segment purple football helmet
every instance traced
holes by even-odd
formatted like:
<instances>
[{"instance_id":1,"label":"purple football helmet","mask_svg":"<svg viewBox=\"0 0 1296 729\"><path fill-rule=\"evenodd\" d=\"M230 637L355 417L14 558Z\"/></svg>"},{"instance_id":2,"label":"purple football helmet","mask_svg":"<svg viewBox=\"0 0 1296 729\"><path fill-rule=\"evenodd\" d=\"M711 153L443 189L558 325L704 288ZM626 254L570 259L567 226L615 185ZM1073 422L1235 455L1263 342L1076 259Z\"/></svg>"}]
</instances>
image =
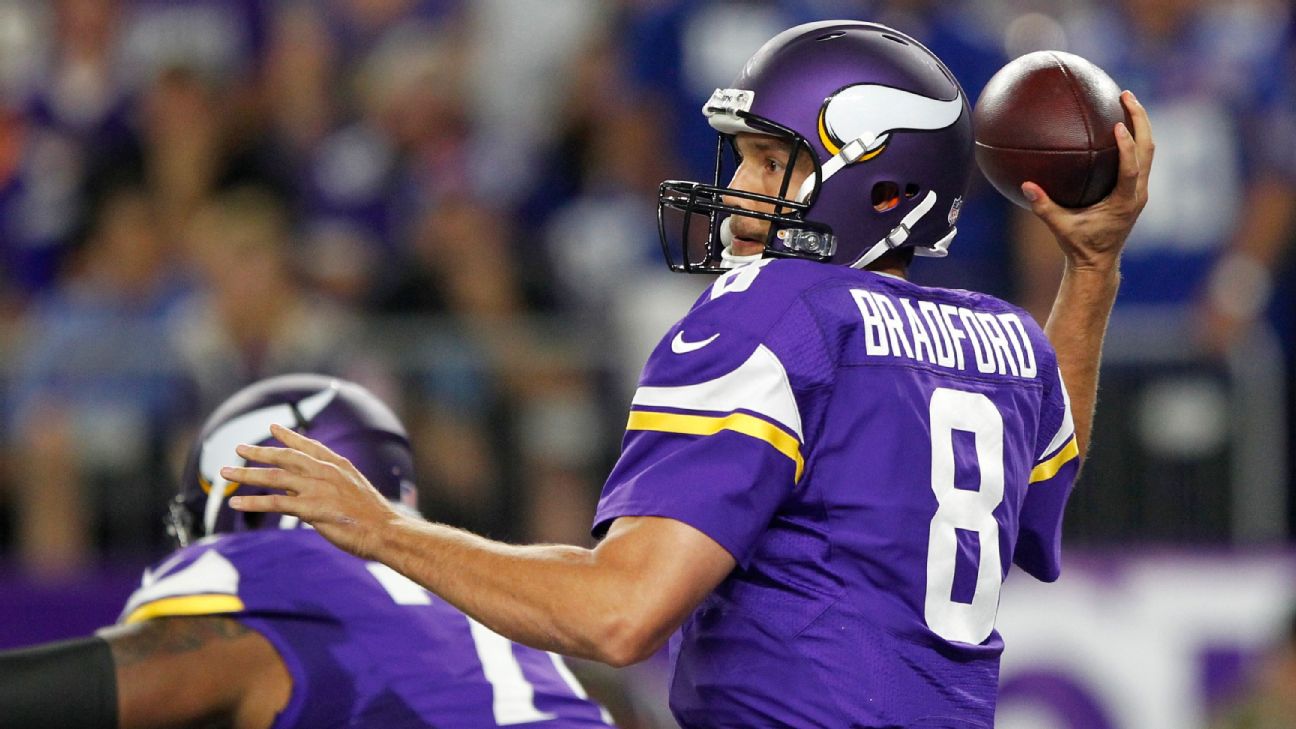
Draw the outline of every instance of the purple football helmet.
<instances>
[{"instance_id":1,"label":"purple football helmet","mask_svg":"<svg viewBox=\"0 0 1296 729\"><path fill-rule=\"evenodd\" d=\"M351 461L385 497L412 510L417 509L410 444L403 424L385 404L361 386L345 380L313 374L290 374L262 380L240 390L220 405L206 421L190 453L180 489L167 517L168 529L182 545L212 534L263 529L294 528L297 519L270 513L244 513L228 507L227 498L236 492L249 495L272 493L267 489L228 482L218 474L221 467L245 464L233 449L240 443L282 446L270 433L270 424L279 423L314 439Z\"/></svg>"},{"instance_id":2,"label":"purple football helmet","mask_svg":"<svg viewBox=\"0 0 1296 729\"><path fill-rule=\"evenodd\" d=\"M719 134L713 184L667 180L659 190L659 230L668 265L677 272L719 273L747 261L730 253L729 217L738 214L771 222L762 257L799 257L862 268L893 248L913 247L918 255L943 257L951 243L972 168L973 140L969 108L963 90L945 65L919 42L886 26L849 19L803 24L780 33L757 51L728 89L718 89L702 108L708 122ZM741 132L776 136L791 143L791 156L778 198L726 187L722 177L733 136ZM797 190L790 189L797 156L809 151L815 170ZM672 241L666 220L667 210L683 213L682 237ZM724 201L724 197L775 205L773 212L754 212ZM695 226L708 226L704 245Z\"/></svg>"}]
</instances>

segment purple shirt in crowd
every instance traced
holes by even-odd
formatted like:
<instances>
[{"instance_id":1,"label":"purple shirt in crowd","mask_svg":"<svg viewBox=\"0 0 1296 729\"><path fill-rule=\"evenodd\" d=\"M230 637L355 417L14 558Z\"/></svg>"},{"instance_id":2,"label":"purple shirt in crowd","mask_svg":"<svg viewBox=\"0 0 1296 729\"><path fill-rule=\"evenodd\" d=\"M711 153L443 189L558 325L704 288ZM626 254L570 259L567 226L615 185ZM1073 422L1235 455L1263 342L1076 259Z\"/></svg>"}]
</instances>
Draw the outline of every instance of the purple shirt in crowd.
<instances>
[{"instance_id":1,"label":"purple shirt in crowd","mask_svg":"<svg viewBox=\"0 0 1296 729\"><path fill-rule=\"evenodd\" d=\"M312 529L249 531L212 537L177 552L149 570L122 614L123 623L171 616L222 614L235 619L269 639L281 657L294 682L290 700L273 725L274 729L348 727L436 727L440 729L521 726L586 729L607 727L610 722L557 655L517 645L470 619L403 576L382 565L361 560L336 549Z\"/></svg>"},{"instance_id":2,"label":"purple shirt in crowd","mask_svg":"<svg viewBox=\"0 0 1296 729\"><path fill-rule=\"evenodd\" d=\"M620 516L668 516L699 529L731 553L739 565L685 622L675 658L670 707L684 727L766 726L992 728L1002 641L994 628L1001 584L1012 562L1041 580L1057 579L1062 513L1078 467L1074 428L1055 353L1030 315L993 297L965 291L928 288L876 273L803 261L766 259L725 273L666 335L646 364L630 413L622 454L604 489L594 522L599 536Z\"/></svg>"}]
</instances>

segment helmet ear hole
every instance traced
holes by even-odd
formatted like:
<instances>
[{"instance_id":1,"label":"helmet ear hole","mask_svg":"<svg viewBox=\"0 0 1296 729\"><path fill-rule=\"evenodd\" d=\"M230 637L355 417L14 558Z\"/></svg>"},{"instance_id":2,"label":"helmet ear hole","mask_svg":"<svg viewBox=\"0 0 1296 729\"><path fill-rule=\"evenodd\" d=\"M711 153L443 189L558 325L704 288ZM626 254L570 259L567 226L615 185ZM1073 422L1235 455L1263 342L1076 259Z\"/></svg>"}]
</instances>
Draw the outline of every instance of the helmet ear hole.
<instances>
[{"instance_id":1,"label":"helmet ear hole","mask_svg":"<svg viewBox=\"0 0 1296 729\"><path fill-rule=\"evenodd\" d=\"M898 184L892 181L876 182L872 189L871 198L873 209L878 213L890 211L900 203L900 190Z\"/></svg>"}]
</instances>

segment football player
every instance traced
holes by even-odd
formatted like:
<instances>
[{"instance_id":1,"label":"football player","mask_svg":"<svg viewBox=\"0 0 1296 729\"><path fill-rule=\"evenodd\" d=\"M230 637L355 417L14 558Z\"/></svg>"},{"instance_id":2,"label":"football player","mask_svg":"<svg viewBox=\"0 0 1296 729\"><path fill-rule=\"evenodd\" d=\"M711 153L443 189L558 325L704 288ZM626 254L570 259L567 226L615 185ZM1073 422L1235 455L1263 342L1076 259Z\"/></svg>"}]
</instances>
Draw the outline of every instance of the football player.
<instances>
[{"instance_id":1,"label":"football player","mask_svg":"<svg viewBox=\"0 0 1296 729\"><path fill-rule=\"evenodd\" d=\"M239 442L274 444L269 424L283 421L350 459L395 511L416 519L411 451L402 424L382 402L356 384L320 375L280 376L249 386L228 399L210 416L193 448L169 522L182 547L148 570L123 610L119 624L88 638L0 654L0 728L225 726L241 728L414 727L607 727L609 722L558 656L513 644L383 565L361 560L338 550L295 518L233 512L223 496L255 489L226 481L217 472Z\"/></svg>"},{"instance_id":2,"label":"football player","mask_svg":"<svg viewBox=\"0 0 1296 729\"><path fill-rule=\"evenodd\" d=\"M1153 148L1148 116L1128 91L1121 96L1134 130L1117 125L1121 175L1111 195L1088 209L1061 209L1033 182L1022 189L1054 234L1067 265L1052 314L1043 330L1023 310L983 294L916 286L905 279L913 255L944 256L953 238L972 163L972 135L966 96L946 67L916 40L886 27L852 20L801 25L774 37L747 62L731 88L718 90L702 109L720 139L713 183L666 182L660 190L663 230L673 210L688 227L668 254L673 269L722 273L650 356L634 396L621 455L597 505L597 548L503 545L448 527L404 518L376 495L356 468L317 442L276 428L286 448L239 447L239 455L269 467L228 467L225 478L280 489L277 494L239 498L236 509L282 511L309 521L341 547L394 567L494 629L524 643L620 665L642 660L682 626L671 691L672 710L683 726L992 727L1002 641L994 626L1001 585L1012 563L1043 581L1059 576L1061 517L1089 437L1102 337L1118 284L1120 248L1144 204ZM723 157L732 151L736 168L726 185Z\"/></svg>"}]
</instances>

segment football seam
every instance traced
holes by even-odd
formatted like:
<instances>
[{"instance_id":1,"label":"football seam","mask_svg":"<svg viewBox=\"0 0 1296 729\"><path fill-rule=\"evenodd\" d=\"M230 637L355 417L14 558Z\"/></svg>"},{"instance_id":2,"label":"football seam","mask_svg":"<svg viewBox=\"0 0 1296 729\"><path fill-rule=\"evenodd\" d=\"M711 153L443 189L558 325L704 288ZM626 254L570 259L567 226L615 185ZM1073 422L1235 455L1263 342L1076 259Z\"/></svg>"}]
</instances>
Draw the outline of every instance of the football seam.
<instances>
[{"instance_id":1,"label":"football seam","mask_svg":"<svg viewBox=\"0 0 1296 729\"><path fill-rule=\"evenodd\" d=\"M973 142L976 146L984 149L1000 151L1027 152L1038 154L1069 154L1082 153L1095 154L1116 148L1116 145L1099 149L1078 148L1062 149L1050 149L1030 148L1010 147L987 144L982 142Z\"/></svg>"},{"instance_id":2,"label":"football seam","mask_svg":"<svg viewBox=\"0 0 1296 729\"><path fill-rule=\"evenodd\" d=\"M1072 96L1086 133L1087 148L1092 151L1096 138L1090 126L1088 117L1085 112L1086 108L1076 89L1078 83L1075 77L1055 53L1049 54L1068 81L1067 87Z\"/></svg>"}]
</instances>

